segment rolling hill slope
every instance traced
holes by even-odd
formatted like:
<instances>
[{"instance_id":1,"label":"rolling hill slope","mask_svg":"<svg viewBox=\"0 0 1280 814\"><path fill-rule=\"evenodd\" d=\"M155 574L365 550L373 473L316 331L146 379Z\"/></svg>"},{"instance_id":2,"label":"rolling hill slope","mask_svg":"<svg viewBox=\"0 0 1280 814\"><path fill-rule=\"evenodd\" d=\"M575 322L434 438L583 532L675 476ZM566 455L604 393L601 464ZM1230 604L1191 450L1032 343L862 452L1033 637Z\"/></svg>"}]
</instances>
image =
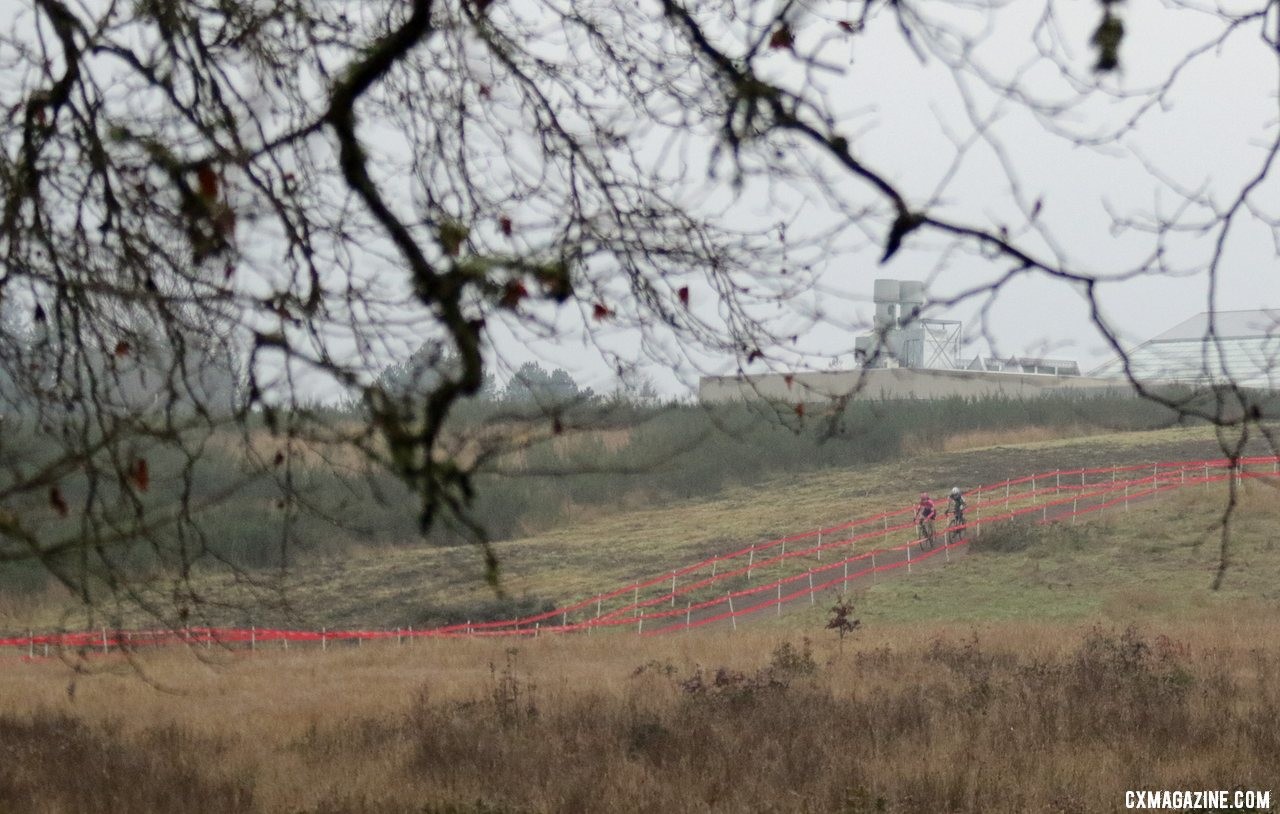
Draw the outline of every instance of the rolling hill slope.
<instances>
[{"instance_id":1,"label":"rolling hill slope","mask_svg":"<svg viewBox=\"0 0 1280 814\"><path fill-rule=\"evenodd\" d=\"M1206 431L1180 429L990 447L916 457L892 464L822 472L727 491L716 497L586 518L549 533L493 546L502 564L504 600L484 583L481 557L474 548L400 548L299 568L281 584L264 583L252 601L242 585L210 584L207 593L256 610L210 610L206 621L218 624L301 627L421 628L464 619L507 618L580 598L764 540L832 525L910 504L919 490L942 492L954 483L966 487L1054 469L1221 456L1221 446ZM1077 618L1094 614L1179 610L1172 599L1208 585L1217 547L1207 535L1222 507L1221 487L1177 501L1174 516L1163 498L1122 517L1113 513L1070 530L1040 530L1031 543L1001 554L985 553L903 579L883 580L861 602L868 618L908 621L926 618L1002 618L1030 615L1046 618ZM1280 573L1280 557L1264 544L1275 520L1265 497L1247 500L1237 520L1237 557L1258 558L1248 573ZM1233 570L1227 590L1203 601L1212 607L1229 599L1273 602L1276 596L1265 579L1240 577ZM18 621L18 625L47 628L69 623L46 607L38 617ZM1154 547L1146 568L1134 568L1134 550ZM1250 483L1251 494L1268 487Z\"/></svg>"},{"instance_id":2,"label":"rolling hill slope","mask_svg":"<svg viewBox=\"0 0 1280 814\"><path fill-rule=\"evenodd\" d=\"M800 532L910 504L919 490L942 491L954 483L969 486L1051 469L1221 456L1221 448L1210 434L1196 430L1169 430L986 448L917 457L899 463L772 481L761 487L733 489L715 498L585 519L548 534L494 545L503 568L503 590L510 596L531 598L521 608L535 607L535 599L562 603L631 580L652 576L702 558L789 533ZM494 594L483 582L479 553L471 548L401 549L300 570L285 588L301 623L380 626L431 624L448 612L452 618L482 618Z\"/></svg>"}]
</instances>

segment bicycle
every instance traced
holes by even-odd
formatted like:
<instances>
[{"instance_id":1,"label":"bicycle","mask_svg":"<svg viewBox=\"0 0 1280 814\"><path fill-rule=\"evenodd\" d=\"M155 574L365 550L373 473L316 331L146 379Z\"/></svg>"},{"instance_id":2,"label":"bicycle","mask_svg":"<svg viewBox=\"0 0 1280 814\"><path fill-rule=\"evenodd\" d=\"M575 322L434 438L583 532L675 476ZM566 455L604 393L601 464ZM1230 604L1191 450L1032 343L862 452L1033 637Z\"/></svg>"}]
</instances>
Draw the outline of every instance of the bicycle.
<instances>
[{"instance_id":1,"label":"bicycle","mask_svg":"<svg viewBox=\"0 0 1280 814\"><path fill-rule=\"evenodd\" d=\"M917 530L919 534L920 546L922 550L928 550L932 549L935 543L935 527L933 518L925 518L918 521L917 526Z\"/></svg>"},{"instance_id":2,"label":"bicycle","mask_svg":"<svg viewBox=\"0 0 1280 814\"><path fill-rule=\"evenodd\" d=\"M947 545L952 545L963 539L965 535L965 522L962 516L948 512L950 519L947 527L945 536Z\"/></svg>"}]
</instances>

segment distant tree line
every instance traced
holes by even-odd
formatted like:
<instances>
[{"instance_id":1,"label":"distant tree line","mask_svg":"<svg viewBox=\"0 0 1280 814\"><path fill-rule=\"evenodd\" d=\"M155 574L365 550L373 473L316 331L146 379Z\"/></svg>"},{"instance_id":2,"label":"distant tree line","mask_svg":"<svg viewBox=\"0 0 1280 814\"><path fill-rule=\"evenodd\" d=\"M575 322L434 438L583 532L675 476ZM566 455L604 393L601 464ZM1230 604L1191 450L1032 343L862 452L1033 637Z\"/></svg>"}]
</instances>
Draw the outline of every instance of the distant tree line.
<instances>
[{"instance_id":1,"label":"distant tree line","mask_svg":"<svg viewBox=\"0 0 1280 814\"><path fill-rule=\"evenodd\" d=\"M560 409L574 405L609 403L654 404L659 400L659 394L651 381L642 377L633 384L621 384L611 393L598 393L593 388L581 386L570 372L560 367L547 368L537 361L526 361L513 372L504 384L491 372L486 372L476 393L469 397L468 401ZM378 376L377 383L388 394L410 402L437 387L441 378L460 364L455 354L432 343L426 343L405 361L387 365Z\"/></svg>"}]
</instances>

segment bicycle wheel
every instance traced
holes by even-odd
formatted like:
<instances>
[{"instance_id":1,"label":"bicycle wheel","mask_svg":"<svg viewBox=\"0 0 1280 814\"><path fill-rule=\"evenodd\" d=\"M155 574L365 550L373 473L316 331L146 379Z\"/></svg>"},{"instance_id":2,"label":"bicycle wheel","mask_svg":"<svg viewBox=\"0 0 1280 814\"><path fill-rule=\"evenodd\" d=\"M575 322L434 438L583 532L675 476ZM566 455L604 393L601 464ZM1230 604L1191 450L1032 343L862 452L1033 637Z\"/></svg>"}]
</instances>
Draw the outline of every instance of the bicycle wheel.
<instances>
[{"instance_id":1,"label":"bicycle wheel","mask_svg":"<svg viewBox=\"0 0 1280 814\"><path fill-rule=\"evenodd\" d=\"M922 550L930 550L934 545L934 539L935 535L933 523L927 520L921 522L919 526L920 536L920 545Z\"/></svg>"}]
</instances>

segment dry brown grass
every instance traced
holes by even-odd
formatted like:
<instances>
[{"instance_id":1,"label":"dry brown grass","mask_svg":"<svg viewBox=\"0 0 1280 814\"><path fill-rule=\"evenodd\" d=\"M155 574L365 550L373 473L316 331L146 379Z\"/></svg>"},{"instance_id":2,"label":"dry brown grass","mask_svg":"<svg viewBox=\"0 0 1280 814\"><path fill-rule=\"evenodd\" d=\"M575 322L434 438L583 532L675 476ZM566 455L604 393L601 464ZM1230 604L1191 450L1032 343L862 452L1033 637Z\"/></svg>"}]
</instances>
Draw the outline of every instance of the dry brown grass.
<instances>
[{"instance_id":1,"label":"dry brown grass","mask_svg":"<svg viewBox=\"0 0 1280 814\"><path fill-rule=\"evenodd\" d=\"M1108 433L1106 429L1094 426L1078 425L1076 426L1052 427L1029 426L1000 430L976 430L954 433L941 438L934 437L908 439L904 441L904 454L913 455L943 452L955 452L990 448L1000 446L1012 446L1089 437Z\"/></svg>"},{"instance_id":2,"label":"dry brown grass","mask_svg":"<svg viewBox=\"0 0 1280 814\"><path fill-rule=\"evenodd\" d=\"M1105 429L1080 425L1076 426L1048 428L1044 427L1025 427L1002 431L992 430L978 430L954 434L946 438L943 443L943 451L948 452L985 448L1000 445L1005 446L1036 443L1055 440L1073 439L1105 434Z\"/></svg>"},{"instance_id":3,"label":"dry brown grass","mask_svg":"<svg viewBox=\"0 0 1280 814\"><path fill-rule=\"evenodd\" d=\"M495 812L500 811L1112 811L1122 807L1126 788L1275 788L1280 750L1280 652L1272 613L1139 631L1018 624L941 628L896 627L861 633L840 652L826 635L808 653L798 637L779 632L688 636L655 640L599 635L520 642L464 641L228 657L212 668L176 652L148 657L148 676L180 691L160 692L127 669L75 680L61 663L0 663L0 810L15 811Z\"/></svg>"}]
</instances>

